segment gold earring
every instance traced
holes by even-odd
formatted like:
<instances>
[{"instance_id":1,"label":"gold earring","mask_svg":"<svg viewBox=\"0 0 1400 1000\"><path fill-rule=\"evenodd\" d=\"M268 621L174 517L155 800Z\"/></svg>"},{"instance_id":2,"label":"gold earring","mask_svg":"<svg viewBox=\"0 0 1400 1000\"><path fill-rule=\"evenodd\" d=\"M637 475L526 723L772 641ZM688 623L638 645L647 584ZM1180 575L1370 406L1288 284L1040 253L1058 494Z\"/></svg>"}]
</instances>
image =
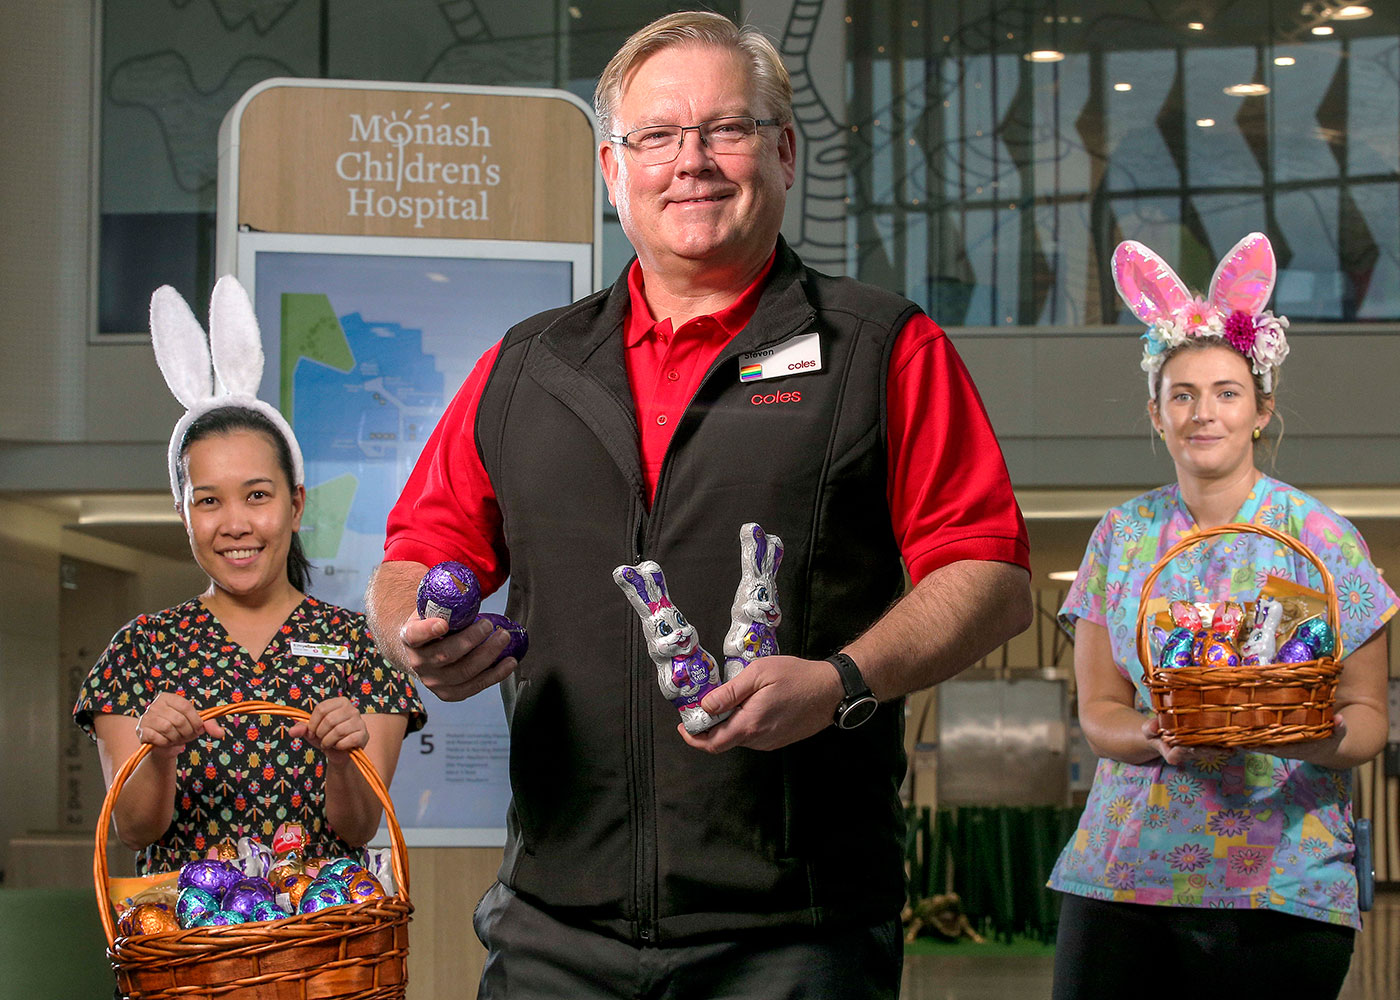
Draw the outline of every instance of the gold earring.
<instances>
[{"instance_id":1,"label":"gold earring","mask_svg":"<svg viewBox=\"0 0 1400 1000\"><path fill-rule=\"evenodd\" d=\"M1158 435L1160 440L1165 441L1165 430L1159 430Z\"/></svg>"},{"instance_id":2,"label":"gold earring","mask_svg":"<svg viewBox=\"0 0 1400 1000\"><path fill-rule=\"evenodd\" d=\"M1253 431L1252 437L1255 441L1259 440L1261 436L1261 432L1260 428L1256 427Z\"/></svg>"}]
</instances>

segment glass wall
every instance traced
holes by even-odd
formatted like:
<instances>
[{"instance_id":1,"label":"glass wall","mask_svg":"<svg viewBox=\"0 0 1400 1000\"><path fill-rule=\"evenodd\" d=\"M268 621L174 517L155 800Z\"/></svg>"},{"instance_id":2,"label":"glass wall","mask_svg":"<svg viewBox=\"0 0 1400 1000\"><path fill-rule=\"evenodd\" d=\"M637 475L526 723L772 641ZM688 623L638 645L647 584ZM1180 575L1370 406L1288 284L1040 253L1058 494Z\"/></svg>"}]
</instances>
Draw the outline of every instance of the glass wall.
<instances>
[{"instance_id":1,"label":"glass wall","mask_svg":"<svg viewBox=\"0 0 1400 1000\"><path fill-rule=\"evenodd\" d=\"M1258 228L1272 237L1281 264L1274 308L1297 321L1360 321L1400 319L1400 4L1357 5L1357 20L1338 17L1342 4L1259 2L1162 4L1141 0L1029 3L1019 0L877 0L849 17L850 273L905 292L947 325L1095 325L1121 318L1106 262L1120 239L1135 238L1164 254L1191 287L1204 288L1217 260L1243 235Z\"/></svg>"},{"instance_id":2,"label":"glass wall","mask_svg":"<svg viewBox=\"0 0 1400 1000\"><path fill-rule=\"evenodd\" d=\"M1217 259L1244 233L1259 228L1272 237L1282 266L1274 308L1299 322L1400 320L1400 3L1371 3L1369 17L1343 20L1333 0L1202 0L1178 5L1136 0L869 0L766 0L752 3L794 67L803 160L789 236L813 263L904 292L946 325L1077 327L1121 318L1106 262L1119 239L1137 238L1162 253L1194 288L1205 285ZM171 282L191 301L206 301L213 276L217 133L224 114L250 86L268 77L285 76L560 87L588 100L602 66L629 32L685 2L544 0L114 0L104 5L102 75L100 330L143 331L150 289ZM816 31L838 33L845 63L808 59L804 46ZM615 224L605 227L605 275L609 278L628 250ZM708 5L737 18L742 4Z\"/></svg>"}]
</instances>

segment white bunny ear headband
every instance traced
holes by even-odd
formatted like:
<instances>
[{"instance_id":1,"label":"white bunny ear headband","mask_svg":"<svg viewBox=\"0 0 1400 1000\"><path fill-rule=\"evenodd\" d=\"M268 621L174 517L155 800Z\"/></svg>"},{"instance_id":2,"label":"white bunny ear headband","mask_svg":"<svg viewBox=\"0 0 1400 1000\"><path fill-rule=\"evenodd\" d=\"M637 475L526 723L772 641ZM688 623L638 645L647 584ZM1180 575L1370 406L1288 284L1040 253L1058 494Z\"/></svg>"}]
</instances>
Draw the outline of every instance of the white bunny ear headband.
<instances>
[{"instance_id":1,"label":"white bunny ear headband","mask_svg":"<svg viewBox=\"0 0 1400 1000\"><path fill-rule=\"evenodd\" d=\"M1171 267L1149 248L1135 241L1125 241L1114 250L1113 273L1118 292L1132 313L1149 327L1142 337L1145 343L1141 367L1148 373L1149 393L1155 397L1155 378L1168 350L1196 337L1217 337L1249 359L1253 373L1262 376L1265 392L1273 392L1274 373L1290 353L1284 333L1289 321L1264 309L1276 282L1276 260L1268 238L1256 231L1241 239L1217 266L1206 298L1192 296Z\"/></svg>"},{"instance_id":2,"label":"white bunny ear headband","mask_svg":"<svg viewBox=\"0 0 1400 1000\"><path fill-rule=\"evenodd\" d=\"M188 410L176 424L168 447L168 468L172 493L178 506L182 499L179 478L180 449L189 426L198 416L223 407L239 407L257 412L268 419L287 442L292 458L295 486L304 485L304 466L301 451L291 428L278 409L257 398L264 362L260 333L251 301L241 284L229 274L217 281L211 296L209 338L181 295L170 286L161 286L152 295L150 313L152 340L157 363L173 395Z\"/></svg>"}]
</instances>

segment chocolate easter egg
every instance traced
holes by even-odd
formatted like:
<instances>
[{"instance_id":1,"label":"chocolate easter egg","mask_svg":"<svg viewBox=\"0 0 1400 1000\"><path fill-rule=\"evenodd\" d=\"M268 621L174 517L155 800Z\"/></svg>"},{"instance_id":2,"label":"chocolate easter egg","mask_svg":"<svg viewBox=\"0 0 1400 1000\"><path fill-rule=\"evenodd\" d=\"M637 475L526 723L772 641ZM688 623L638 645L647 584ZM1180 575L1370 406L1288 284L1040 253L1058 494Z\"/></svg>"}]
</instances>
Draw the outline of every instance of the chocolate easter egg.
<instances>
[{"instance_id":1,"label":"chocolate easter egg","mask_svg":"<svg viewBox=\"0 0 1400 1000\"><path fill-rule=\"evenodd\" d=\"M219 897L232 884L244 877L242 872L224 861L207 859L187 863L181 868L177 883L180 890L192 887L201 888Z\"/></svg>"},{"instance_id":2,"label":"chocolate easter egg","mask_svg":"<svg viewBox=\"0 0 1400 1000\"><path fill-rule=\"evenodd\" d=\"M1191 666L1193 662L1194 635L1190 629L1183 627L1177 627L1170 632L1163 643L1160 666L1165 669L1173 669Z\"/></svg>"},{"instance_id":3,"label":"chocolate easter egg","mask_svg":"<svg viewBox=\"0 0 1400 1000\"><path fill-rule=\"evenodd\" d=\"M246 917L241 913L221 909L204 915L193 924L194 927L229 926L248 922Z\"/></svg>"},{"instance_id":4,"label":"chocolate easter egg","mask_svg":"<svg viewBox=\"0 0 1400 1000\"><path fill-rule=\"evenodd\" d=\"M270 921L282 919L290 915L274 902L269 900L257 903L253 908L249 917L250 921L259 922Z\"/></svg>"},{"instance_id":5,"label":"chocolate easter egg","mask_svg":"<svg viewBox=\"0 0 1400 1000\"><path fill-rule=\"evenodd\" d=\"M242 913L246 917L251 917L254 906L259 903L272 901L274 894L273 887L263 878L245 878L230 886L221 897L221 909Z\"/></svg>"},{"instance_id":6,"label":"chocolate easter egg","mask_svg":"<svg viewBox=\"0 0 1400 1000\"><path fill-rule=\"evenodd\" d=\"M376 877L364 869L346 881L346 887L352 902L362 902L375 899L381 899L385 897L384 889Z\"/></svg>"},{"instance_id":7,"label":"chocolate easter egg","mask_svg":"<svg viewBox=\"0 0 1400 1000\"><path fill-rule=\"evenodd\" d=\"M316 878L334 877L343 882L347 881L350 877L359 872L365 871L364 867L356 861L346 858L337 858L325 862L318 871Z\"/></svg>"},{"instance_id":8,"label":"chocolate easter egg","mask_svg":"<svg viewBox=\"0 0 1400 1000\"><path fill-rule=\"evenodd\" d=\"M527 630L523 626L504 615L490 612L483 612L477 616L477 620L488 620L495 626L505 631L510 637L508 645L496 661L513 656L517 661L523 658L528 650L529 643Z\"/></svg>"},{"instance_id":9,"label":"chocolate easter egg","mask_svg":"<svg viewBox=\"0 0 1400 1000\"><path fill-rule=\"evenodd\" d=\"M162 903L141 903L128 908L122 915L118 923L118 934L122 936L133 936L179 930L180 926L172 907Z\"/></svg>"},{"instance_id":10,"label":"chocolate easter egg","mask_svg":"<svg viewBox=\"0 0 1400 1000\"><path fill-rule=\"evenodd\" d=\"M430 568L423 576L417 592L417 610L421 618L437 617L447 621L449 633L459 631L475 621L480 607L481 592L479 583L473 571L461 562L443 561Z\"/></svg>"},{"instance_id":11,"label":"chocolate easter egg","mask_svg":"<svg viewBox=\"0 0 1400 1000\"><path fill-rule=\"evenodd\" d=\"M306 889L302 896L298 912L304 914L317 912L332 906L343 905L352 901L344 883L333 877L316 879Z\"/></svg>"},{"instance_id":12,"label":"chocolate easter egg","mask_svg":"<svg viewBox=\"0 0 1400 1000\"><path fill-rule=\"evenodd\" d=\"M180 927L187 928L194 926L199 919L220 909L219 898L212 893L197 886L188 886L180 892L176 905L175 913Z\"/></svg>"},{"instance_id":13,"label":"chocolate easter egg","mask_svg":"<svg viewBox=\"0 0 1400 1000\"><path fill-rule=\"evenodd\" d=\"M1335 650L1335 637L1332 629L1324 618L1314 617L1300 622L1295 629L1292 638L1306 643L1314 652L1316 657L1331 657Z\"/></svg>"},{"instance_id":14,"label":"chocolate easter egg","mask_svg":"<svg viewBox=\"0 0 1400 1000\"><path fill-rule=\"evenodd\" d=\"M284 877L274 884L275 898L285 896L287 900L286 906L293 912L297 912L301 901L306 890L315 880L302 873L294 873Z\"/></svg>"},{"instance_id":15,"label":"chocolate easter egg","mask_svg":"<svg viewBox=\"0 0 1400 1000\"><path fill-rule=\"evenodd\" d=\"M1314 651L1306 642L1296 638L1292 638L1282 644L1277 651L1276 655L1278 663L1303 663L1316 658Z\"/></svg>"}]
</instances>

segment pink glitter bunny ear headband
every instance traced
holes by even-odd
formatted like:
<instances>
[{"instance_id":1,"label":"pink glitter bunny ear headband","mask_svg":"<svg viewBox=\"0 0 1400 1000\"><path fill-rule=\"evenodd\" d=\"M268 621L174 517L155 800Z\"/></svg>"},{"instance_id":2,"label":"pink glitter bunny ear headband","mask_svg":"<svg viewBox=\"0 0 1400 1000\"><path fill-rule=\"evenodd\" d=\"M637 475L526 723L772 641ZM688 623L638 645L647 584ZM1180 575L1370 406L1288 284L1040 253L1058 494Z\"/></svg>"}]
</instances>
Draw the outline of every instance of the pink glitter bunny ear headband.
<instances>
[{"instance_id":1,"label":"pink glitter bunny ear headband","mask_svg":"<svg viewBox=\"0 0 1400 1000\"><path fill-rule=\"evenodd\" d=\"M1160 368L1168 350L1185 342L1188 338L1215 337L1232 346L1250 361L1253 373L1262 376L1265 392L1272 392L1275 371L1287 357L1289 350L1284 332L1289 320L1263 309L1273 292L1276 278L1276 263L1270 241L1258 231L1241 239L1219 264L1212 277L1207 298L1192 296L1171 267L1149 248L1135 241L1125 241L1116 248L1113 259L1113 275L1118 292L1132 313L1149 327L1142 337L1145 347L1140 367L1148 374L1149 392L1155 397L1154 377Z\"/></svg>"}]
</instances>

